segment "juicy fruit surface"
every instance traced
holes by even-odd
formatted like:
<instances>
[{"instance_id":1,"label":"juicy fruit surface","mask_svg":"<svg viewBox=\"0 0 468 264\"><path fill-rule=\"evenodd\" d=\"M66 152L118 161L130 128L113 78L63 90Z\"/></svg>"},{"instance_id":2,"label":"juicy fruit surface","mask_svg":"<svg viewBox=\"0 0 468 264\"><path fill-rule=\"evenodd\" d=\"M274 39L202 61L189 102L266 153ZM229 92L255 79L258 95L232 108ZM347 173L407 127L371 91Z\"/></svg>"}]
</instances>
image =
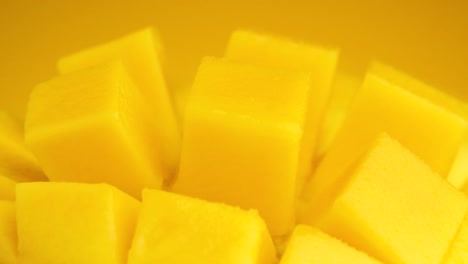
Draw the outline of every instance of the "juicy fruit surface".
<instances>
[{"instance_id":1,"label":"juicy fruit surface","mask_svg":"<svg viewBox=\"0 0 468 264\"><path fill-rule=\"evenodd\" d=\"M150 132L157 129L151 121L141 95L127 75L125 69L119 60L59 77L42 84L35 89L31 95L26 122L26 141L40 161L42 166L51 180L98 183L105 182L113 184L138 198L143 187L160 187L163 181L161 165L154 149L156 145ZM84 154L88 158L82 158Z\"/></svg>"},{"instance_id":2,"label":"juicy fruit surface","mask_svg":"<svg viewBox=\"0 0 468 264\"><path fill-rule=\"evenodd\" d=\"M143 194L143 203L135 235L129 256L129 264L169 263L167 264L190 263L253 263L263 264L273 263L276 254L274 247L263 220L253 211L249 212L221 204L217 204L156 190L145 190Z\"/></svg>"},{"instance_id":3,"label":"juicy fruit surface","mask_svg":"<svg viewBox=\"0 0 468 264\"><path fill-rule=\"evenodd\" d=\"M322 121L329 98L331 94L331 87L337 64L339 51L333 48L328 48L297 42L284 38L242 30L237 30L232 33L225 52L225 57L230 60L284 70L291 70L305 73L311 77L308 93L303 97L307 99L307 112L305 116L304 121L301 153L299 159L299 165L297 189L300 191L302 185L311 172L313 158L316 151L316 142L318 139L319 128Z\"/></svg>"},{"instance_id":4,"label":"juicy fruit surface","mask_svg":"<svg viewBox=\"0 0 468 264\"><path fill-rule=\"evenodd\" d=\"M446 177L458 148L466 133L466 124L465 120L402 89L369 73L356 97L344 123L332 145L304 190L304 198L319 207L321 194L330 189L322 188L335 180L348 169L357 158L365 152L366 148L379 133L386 132L399 141L430 166L432 170L439 173L442 177Z\"/></svg>"},{"instance_id":5,"label":"juicy fruit surface","mask_svg":"<svg viewBox=\"0 0 468 264\"><path fill-rule=\"evenodd\" d=\"M302 135L301 123L305 110L304 96L308 88L308 79L306 75L258 68L253 66L209 59L202 63L192 91L191 100L186 112L182 153L178 177L172 189L178 193L239 206L245 209L256 209L265 220L271 232L275 235L285 235L292 227L293 219L298 156L300 152L300 143ZM288 87L288 93L283 92L283 87Z\"/></svg>"},{"instance_id":6,"label":"juicy fruit surface","mask_svg":"<svg viewBox=\"0 0 468 264\"><path fill-rule=\"evenodd\" d=\"M4 112L0 112L0 173L16 181L42 181L47 180L47 178L42 171L36 158L26 146L23 137L23 130L20 124L10 116Z\"/></svg>"},{"instance_id":7,"label":"juicy fruit surface","mask_svg":"<svg viewBox=\"0 0 468 264\"><path fill-rule=\"evenodd\" d=\"M100 263L119 264L126 263L127 251L131 241L139 208L139 202L131 197L111 186L104 184L57 183L26 183L18 184L17 191L18 250L22 263L47 263L52 264L57 263Z\"/></svg>"},{"instance_id":8,"label":"juicy fruit surface","mask_svg":"<svg viewBox=\"0 0 468 264\"><path fill-rule=\"evenodd\" d=\"M463 264L468 262L468 218L465 218L456 235L452 243L452 246L448 252L444 261L443 260L443 264Z\"/></svg>"},{"instance_id":9,"label":"juicy fruit surface","mask_svg":"<svg viewBox=\"0 0 468 264\"><path fill-rule=\"evenodd\" d=\"M369 67L369 71L380 77L386 79L418 96L447 110L457 115L465 120L465 122L468 121L468 104L465 102L453 97L410 76L389 66L374 60ZM458 188L463 188L468 182L468 135L465 135L464 139L460 146L450 171L447 178L448 181Z\"/></svg>"},{"instance_id":10,"label":"juicy fruit surface","mask_svg":"<svg viewBox=\"0 0 468 264\"><path fill-rule=\"evenodd\" d=\"M336 264L340 263L365 264L379 264L380 262L368 256L363 252L361 252L330 236L317 229L303 225L297 225L289 239L287 248L281 260L280 264L298 264L302 263L321 264Z\"/></svg>"},{"instance_id":11,"label":"juicy fruit surface","mask_svg":"<svg viewBox=\"0 0 468 264\"><path fill-rule=\"evenodd\" d=\"M382 134L376 141L351 173L343 176L343 182L336 186L336 196L327 212L323 215L319 225L327 232L372 255L386 263L402 264L407 263L441 263L450 247L453 239L468 210L468 198L432 171L429 167L388 135Z\"/></svg>"},{"instance_id":12,"label":"juicy fruit surface","mask_svg":"<svg viewBox=\"0 0 468 264\"><path fill-rule=\"evenodd\" d=\"M161 160L168 178L172 176L177 165L180 148L180 133L170 95L165 82L161 67L162 53L162 44L156 32L151 28L146 28L110 42L73 54L60 60L58 64L59 71L64 74L98 65L116 59L122 61L133 82L140 91L149 107L151 117L157 126L157 130L151 132L152 137L156 140L157 144L155 147L157 152L161 154Z\"/></svg>"}]
</instances>

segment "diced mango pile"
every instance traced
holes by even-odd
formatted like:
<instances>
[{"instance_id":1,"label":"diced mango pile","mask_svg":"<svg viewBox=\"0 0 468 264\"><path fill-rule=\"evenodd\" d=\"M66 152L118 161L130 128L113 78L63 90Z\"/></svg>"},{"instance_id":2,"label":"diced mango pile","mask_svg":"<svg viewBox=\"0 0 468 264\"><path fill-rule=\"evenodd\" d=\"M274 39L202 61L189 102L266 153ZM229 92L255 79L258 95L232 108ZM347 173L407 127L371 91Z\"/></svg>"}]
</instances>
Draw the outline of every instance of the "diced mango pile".
<instances>
[{"instance_id":1,"label":"diced mango pile","mask_svg":"<svg viewBox=\"0 0 468 264\"><path fill-rule=\"evenodd\" d=\"M0 264L156 264L200 263L207 264L339 264L468 264L468 107L466 103L378 61L370 62L367 72L362 77L339 67L339 49L303 43L276 36L244 30L232 32L224 57L206 57L201 61L190 91L177 92L165 83L162 41L153 28L146 28L116 40L83 50L60 59L56 76L37 85L30 96L24 126L6 113L0 113Z\"/></svg>"}]
</instances>

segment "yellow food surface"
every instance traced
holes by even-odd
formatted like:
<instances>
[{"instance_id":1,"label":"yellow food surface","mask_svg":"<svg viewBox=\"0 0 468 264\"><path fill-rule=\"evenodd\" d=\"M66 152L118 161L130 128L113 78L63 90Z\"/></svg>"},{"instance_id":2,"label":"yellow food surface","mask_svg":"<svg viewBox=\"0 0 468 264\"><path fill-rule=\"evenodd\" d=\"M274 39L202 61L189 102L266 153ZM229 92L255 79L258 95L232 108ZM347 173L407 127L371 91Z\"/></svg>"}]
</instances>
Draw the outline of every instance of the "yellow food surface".
<instances>
[{"instance_id":1,"label":"yellow food surface","mask_svg":"<svg viewBox=\"0 0 468 264\"><path fill-rule=\"evenodd\" d=\"M435 173L421 160L395 140L386 134L381 134L351 172L342 175L340 181L335 184L335 196L329 204L329 207L321 217L319 224L323 230L359 249L364 251L385 263L394 264L408 264L417 263L440 264L449 250L460 226L468 210L468 198Z\"/></svg>"},{"instance_id":2,"label":"yellow food surface","mask_svg":"<svg viewBox=\"0 0 468 264\"><path fill-rule=\"evenodd\" d=\"M124 66L137 89L139 89L149 107L150 115L157 127L157 130L152 131L152 135L155 139L156 146L153 146L160 155L160 161L164 166L166 177L171 177L177 165L180 148L180 133L177 122L175 110L172 104L171 97L167 88L160 63L163 55L162 48L162 44L157 34L152 28L148 27L117 39L76 53L60 59L58 63L58 68L61 73L69 73L117 59L122 60Z\"/></svg>"},{"instance_id":3,"label":"yellow food surface","mask_svg":"<svg viewBox=\"0 0 468 264\"><path fill-rule=\"evenodd\" d=\"M222 204L212 203L180 195L157 190L145 190L143 194L143 203L131 249L129 255L129 264L141 264L164 263L169 264L192 263L215 264L219 263L234 264L240 263L251 264L275 264L276 253L265 224L255 211L244 211L240 209Z\"/></svg>"},{"instance_id":4,"label":"yellow food surface","mask_svg":"<svg viewBox=\"0 0 468 264\"><path fill-rule=\"evenodd\" d=\"M325 109L329 100L331 92L331 86L335 72L339 53L337 49L324 47L296 42L284 38L262 34L244 30L237 30L232 33L224 56L230 60L280 69L290 70L302 72L310 76L310 86L306 97L308 101L306 115L304 120L301 152L300 157L297 183L299 190L310 173L313 159L316 149L316 143L319 131L318 129L324 115Z\"/></svg>"},{"instance_id":5,"label":"yellow food surface","mask_svg":"<svg viewBox=\"0 0 468 264\"><path fill-rule=\"evenodd\" d=\"M325 155L340 129L347 115L349 109L354 97L358 90L362 82L361 77L357 74L349 72L345 70L337 70L337 71L332 84L331 94L328 106L327 106L325 115L320 126L320 128L317 145L316 158L320 160Z\"/></svg>"},{"instance_id":6,"label":"yellow food surface","mask_svg":"<svg viewBox=\"0 0 468 264\"><path fill-rule=\"evenodd\" d=\"M468 263L468 219L465 215L465 218L456 235L452 243L451 247L449 251L446 255L446 257L442 264L463 264Z\"/></svg>"},{"instance_id":7,"label":"yellow food surface","mask_svg":"<svg viewBox=\"0 0 468 264\"><path fill-rule=\"evenodd\" d=\"M163 174L153 133L157 128L151 120L140 93L128 76L120 60L111 62L55 78L39 85L31 94L26 121L26 142L34 152L51 181L65 181L99 183L103 182L112 184L135 197L140 197L141 191L144 187L161 187L163 180Z\"/></svg>"},{"instance_id":8,"label":"yellow food surface","mask_svg":"<svg viewBox=\"0 0 468 264\"><path fill-rule=\"evenodd\" d=\"M15 194L16 182L11 179L11 178L0 175L0 200L15 200Z\"/></svg>"},{"instance_id":9,"label":"yellow food surface","mask_svg":"<svg viewBox=\"0 0 468 264\"><path fill-rule=\"evenodd\" d=\"M249 65L228 62L224 60L209 59L202 62L192 90L191 99L186 111L181 160L178 177L173 188L174 192L218 202L222 202L246 209L257 209L266 222L272 235L284 235L292 228L294 209L296 179L302 132L302 123L306 106L305 100L310 79L305 74L261 68Z\"/></svg>"},{"instance_id":10,"label":"yellow food surface","mask_svg":"<svg viewBox=\"0 0 468 264\"><path fill-rule=\"evenodd\" d=\"M380 77L381 77L435 104L440 106L449 111L468 121L468 105L463 101L435 88L430 86L415 78L390 66L373 60L369 67L369 71ZM468 181L468 135L466 135L457 153L452 167L448 175L448 181L458 188L462 188Z\"/></svg>"},{"instance_id":11,"label":"yellow food surface","mask_svg":"<svg viewBox=\"0 0 468 264\"><path fill-rule=\"evenodd\" d=\"M319 230L305 225L297 225L290 238L285 252L281 260L280 264L301 264L305 263L312 264L337 264L341 263L358 264L379 264L380 262L370 257L365 253L357 250L351 247L339 240L326 234Z\"/></svg>"},{"instance_id":12,"label":"yellow food surface","mask_svg":"<svg viewBox=\"0 0 468 264\"><path fill-rule=\"evenodd\" d=\"M315 173L304 190L304 197L316 207L320 207L322 197L330 188L323 188L336 181L366 149L370 143L379 133L386 132L396 139L425 162L436 172L443 177L447 176L458 148L465 136L466 130L466 121L454 114L376 76L369 74L360 88L346 119L329 150L319 165Z\"/></svg>"},{"instance_id":13,"label":"yellow food surface","mask_svg":"<svg viewBox=\"0 0 468 264\"><path fill-rule=\"evenodd\" d=\"M134 230L137 216L140 206L138 201L124 193L114 187L104 184L60 183L49 182L45 183L22 183L17 185L17 206L18 246L19 256L22 263L53 264L67 263L72 264L94 263L125 264Z\"/></svg>"},{"instance_id":14,"label":"yellow food surface","mask_svg":"<svg viewBox=\"0 0 468 264\"><path fill-rule=\"evenodd\" d=\"M16 221L16 217L15 202L0 200L0 263L5 264L17 264L17 244Z\"/></svg>"},{"instance_id":15,"label":"yellow food surface","mask_svg":"<svg viewBox=\"0 0 468 264\"><path fill-rule=\"evenodd\" d=\"M15 120L5 112L0 112L0 174L10 177L16 181L45 181L47 178L42 171L37 160L28 148L25 146L22 126Z\"/></svg>"},{"instance_id":16,"label":"yellow food surface","mask_svg":"<svg viewBox=\"0 0 468 264\"><path fill-rule=\"evenodd\" d=\"M0 28L2 32L0 70L0 107L19 120L0 112L0 264L95 264L211 263L284 264L307 263L468 264L468 198L460 190L468 192L468 104L459 98L467 97L464 51L465 13L462 5L447 3L391 3L387 1L308 3L255 1L170 3L154 1L126 4L105 2L87 10L68 2L66 10L55 7L53 0L46 3L4 3L0 9ZM32 87L23 132L24 104ZM162 28L161 34L146 25L154 23ZM444 90L458 91L460 97L452 97ZM235 29L239 26L247 25L254 30ZM201 55L213 55L224 58L207 57L200 62ZM453 18L454 23L448 23L444 16ZM72 25L70 17L80 18ZM388 64L370 60L376 57ZM163 52L163 40L169 44Z\"/></svg>"}]
</instances>

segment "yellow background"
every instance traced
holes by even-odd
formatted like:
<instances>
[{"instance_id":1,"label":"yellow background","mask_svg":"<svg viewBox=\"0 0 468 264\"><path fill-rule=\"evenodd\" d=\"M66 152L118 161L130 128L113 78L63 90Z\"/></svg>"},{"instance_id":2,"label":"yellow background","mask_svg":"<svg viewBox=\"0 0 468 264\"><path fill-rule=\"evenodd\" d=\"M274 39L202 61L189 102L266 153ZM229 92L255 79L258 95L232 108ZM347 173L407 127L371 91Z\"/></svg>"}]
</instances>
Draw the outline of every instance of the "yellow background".
<instances>
[{"instance_id":1,"label":"yellow background","mask_svg":"<svg viewBox=\"0 0 468 264\"><path fill-rule=\"evenodd\" d=\"M154 25L159 31L166 47L165 70L172 89L189 85L201 57L205 55L221 55L231 30L240 27L254 29L288 36L295 39L321 44L342 47L345 66L360 72L369 58L374 57L410 73L417 77L468 100L468 1L419 0L411 1L397 0L393 1L377 0L352 1L326 0L301 1L280 0L197 1L60 1L26 1L0 0L0 108L7 110L19 118L23 117L28 93L37 83L56 75L55 62L58 57L82 48L114 38L146 25Z\"/></svg>"}]
</instances>

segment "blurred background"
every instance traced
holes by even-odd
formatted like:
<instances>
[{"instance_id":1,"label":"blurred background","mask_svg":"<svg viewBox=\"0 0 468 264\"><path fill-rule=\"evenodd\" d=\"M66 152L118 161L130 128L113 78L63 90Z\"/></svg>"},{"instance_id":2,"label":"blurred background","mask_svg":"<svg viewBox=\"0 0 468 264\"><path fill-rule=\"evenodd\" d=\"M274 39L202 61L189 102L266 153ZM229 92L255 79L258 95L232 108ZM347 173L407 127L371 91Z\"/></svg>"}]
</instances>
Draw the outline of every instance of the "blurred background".
<instances>
[{"instance_id":1,"label":"blurred background","mask_svg":"<svg viewBox=\"0 0 468 264\"><path fill-rule=\"evenodd\" d=\"M201 57L207 55L222 55L231 31L239 27L286 36L290 38L328 46L339 46L342 51L340 65L349 71L358 73L363 71L370 58L376 58L463 99L468 100L468 0L365 0L361 1L319 0L304 1L288 0L248 0L226 1L217 0L171 1L52 1L48 0L31 1L0 0L0 109L6 110L19 119L23 118L29 91L38 83L56 75L55 63L59 57L80 49L110 40L145 26L151 25L158 29L165 46L165 72L171 89L185 89L189 87Z\"/></svg>"}]
</instances>

